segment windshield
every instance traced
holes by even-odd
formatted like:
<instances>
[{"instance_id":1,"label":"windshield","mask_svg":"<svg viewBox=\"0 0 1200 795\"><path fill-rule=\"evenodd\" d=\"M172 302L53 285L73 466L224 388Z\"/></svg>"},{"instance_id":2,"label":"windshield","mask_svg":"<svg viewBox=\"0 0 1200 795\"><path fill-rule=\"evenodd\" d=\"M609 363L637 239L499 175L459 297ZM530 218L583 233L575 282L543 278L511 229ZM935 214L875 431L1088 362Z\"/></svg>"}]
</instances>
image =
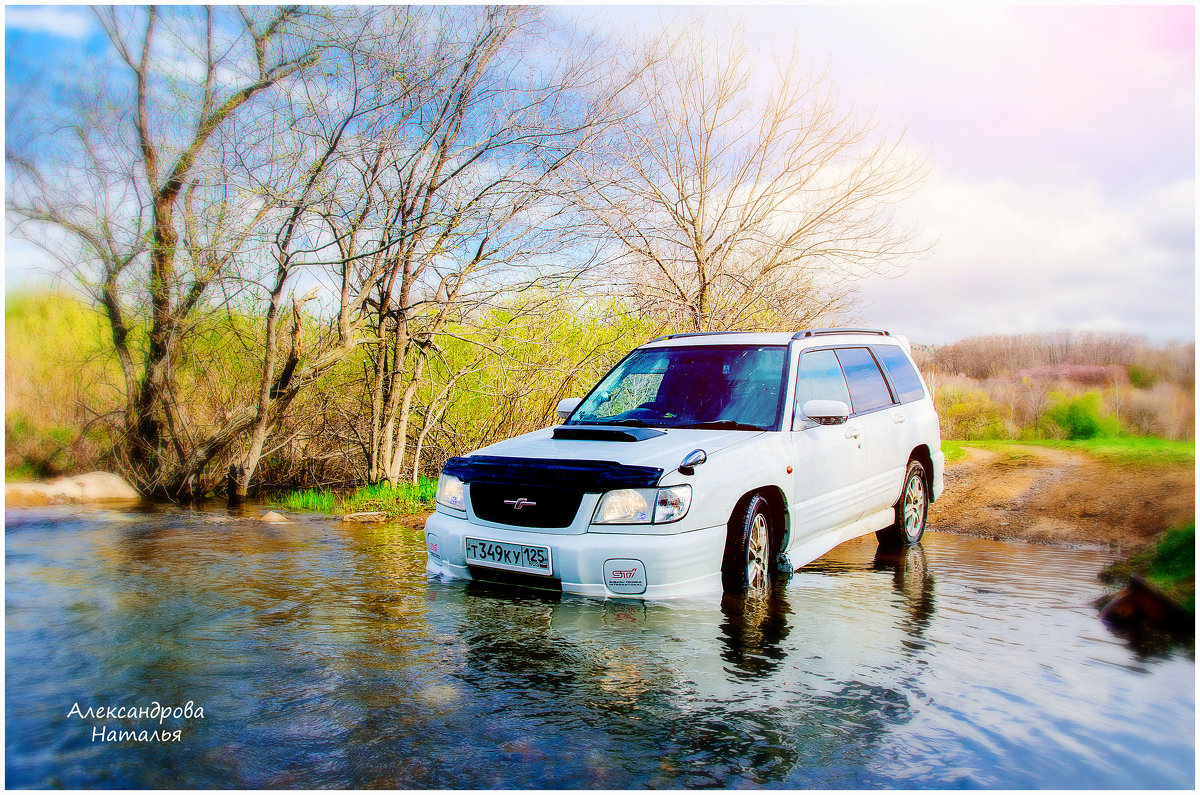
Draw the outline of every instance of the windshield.
<instances>
[{"instance_id":1,"label":"windshield","mask_svg":"<svg viewBox=\"0 0 1200 795\"><path fill-rule=\"evenodd\" d=\"M722 428L753 430L774 430L778 428L787 348L780 346L713 346L709 347L672 347L635 350L612 370L571 415L570 424L612 424L663 427Z\"/></svg>"}]
</instances>

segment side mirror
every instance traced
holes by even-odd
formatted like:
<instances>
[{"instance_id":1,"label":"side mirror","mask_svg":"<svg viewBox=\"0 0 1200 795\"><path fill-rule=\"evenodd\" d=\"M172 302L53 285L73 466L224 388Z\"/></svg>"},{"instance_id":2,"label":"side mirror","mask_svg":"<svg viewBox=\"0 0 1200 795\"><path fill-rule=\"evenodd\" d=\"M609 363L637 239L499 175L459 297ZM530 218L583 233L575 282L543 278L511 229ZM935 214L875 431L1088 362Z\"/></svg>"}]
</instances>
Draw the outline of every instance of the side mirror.
<instances>
[{"instance_id":1,"label":"side mirror","mask_svg":"<svg viewBox=\"0 0 1200 795\"><path fill-rule=\"evenodd\" d=\"M706 452L702 449L696 449L691 452L682 460L678 470L682 474L690 476L694 474L695 467L706 462Z\"/></svg>"},{"instance_id":2,"label":"side mirror","mask_svg":"<svg viewBox=\"0 0 1200 795\"><path fill-rule=\"evenodd\" d=\"M582 398L576 397L562 399L558 404L556 409L559 416L564 420L568 419L582 401Z\"/></svg>"},{"instance_id":3,"label":"side mirror","mask_svg":"<svg viewBox=\"0 0 1200 795\"><path fill-rule=\"evenodd\" d=\"M804 402L801 411L805 418L817 424L824 425L835 425L847 422L849 415L849 407L845 402L832 400L815 399Z\"/></svg>"}]
</instances>

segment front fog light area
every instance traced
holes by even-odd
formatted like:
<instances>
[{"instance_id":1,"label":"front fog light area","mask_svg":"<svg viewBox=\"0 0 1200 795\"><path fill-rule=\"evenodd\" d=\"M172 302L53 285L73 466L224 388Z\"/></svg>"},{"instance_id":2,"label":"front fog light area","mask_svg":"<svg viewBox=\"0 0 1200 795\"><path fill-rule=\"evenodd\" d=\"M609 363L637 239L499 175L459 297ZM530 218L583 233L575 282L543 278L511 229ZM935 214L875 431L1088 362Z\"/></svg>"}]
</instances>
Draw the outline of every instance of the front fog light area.
<instances>
[{"instance_id":1,"label":"front fog light area","mask_svg":"<svg viewBox=\"0 0 1200 795\"><path fill-rule=\"evenodd\" d=\"M656 489L621 489L607 492L602 496L592 520L594 524L640 524L673 522L683 518L689 509L692 492L690 484Z\"/></svg>"},{"instance_id":2,"label":"front fog light area","mask_svg":"<svg viewBox=\"0 0 1200 795\"><path fill-rule=\"evenodd\" d=\"M463 483L459 478L443 473L439 476L435 499L437 503L449 508L461 511L466 511Z\"/></svg>"}]
</instances>

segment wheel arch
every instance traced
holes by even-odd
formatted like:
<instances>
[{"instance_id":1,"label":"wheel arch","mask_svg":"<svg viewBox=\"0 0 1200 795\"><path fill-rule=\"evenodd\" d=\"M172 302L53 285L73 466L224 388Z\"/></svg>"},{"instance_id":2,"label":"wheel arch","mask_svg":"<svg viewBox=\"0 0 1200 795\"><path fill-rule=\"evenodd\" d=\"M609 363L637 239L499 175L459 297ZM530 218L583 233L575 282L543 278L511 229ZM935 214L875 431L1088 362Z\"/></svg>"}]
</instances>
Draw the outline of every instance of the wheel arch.
<instances>
[{"instance_id":1,"label":"wheel arch","mask_svg":"<svg viewBox=\"0 0 1200 795\"><path fill-rule=\"evenodd\" d=\"M922 444L914 448L910 454L908 461L917 461L922 464L924 471L924 476L926 491L929 496L929 501L932 502L933 488L933 479L934 475L932 458L929 446Z\"/></svg>"},{"instance_id":2,"label":"wheel arch","mask_svg":"<svg viewBox=\"0 0 1200 795\"><path fill-rule=\"evenodd\" d=\"M771 521L770 525L772 541L776 553L784 551L790 531L789 513L786 496L778 486L772 485L763 485L748 491L739 498L730 514L727 526L732 528L734 522L739 520L752 498L756 495L762 496L768 503Z\"/></svg>"}]
</instances>

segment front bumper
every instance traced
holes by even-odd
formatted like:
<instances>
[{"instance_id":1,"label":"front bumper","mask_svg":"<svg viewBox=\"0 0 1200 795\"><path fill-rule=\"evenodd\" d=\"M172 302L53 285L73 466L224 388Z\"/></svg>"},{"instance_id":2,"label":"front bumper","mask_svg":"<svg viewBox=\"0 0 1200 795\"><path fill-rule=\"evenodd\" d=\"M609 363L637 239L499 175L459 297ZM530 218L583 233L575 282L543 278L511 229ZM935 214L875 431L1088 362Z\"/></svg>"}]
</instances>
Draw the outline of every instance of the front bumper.
<instances>
[{"instance_id":1,"label":"front bumper","mask_svg":"<svg viewBox=\"0 0 1200 795\"><path fill-rule=\"evenodd\" d=\"M632 598L654 600L721 592L720 571L727 531L724 525L673 534L598 533L564 534L520 528L501 528L474 524L465 519L438 511L425 522L427 553L427 571L431 574L463 579L473 579L467 564L465 539L469 537L495 542L546 547L550 550L552 571L548 580L558 579L564 592L597 597ZM614 580L614 569L621 572L632 572L638 566L642 567L632 580ZM634 593L628 582L645 583L644 592Z\"/></svg>"}]
</instances>

